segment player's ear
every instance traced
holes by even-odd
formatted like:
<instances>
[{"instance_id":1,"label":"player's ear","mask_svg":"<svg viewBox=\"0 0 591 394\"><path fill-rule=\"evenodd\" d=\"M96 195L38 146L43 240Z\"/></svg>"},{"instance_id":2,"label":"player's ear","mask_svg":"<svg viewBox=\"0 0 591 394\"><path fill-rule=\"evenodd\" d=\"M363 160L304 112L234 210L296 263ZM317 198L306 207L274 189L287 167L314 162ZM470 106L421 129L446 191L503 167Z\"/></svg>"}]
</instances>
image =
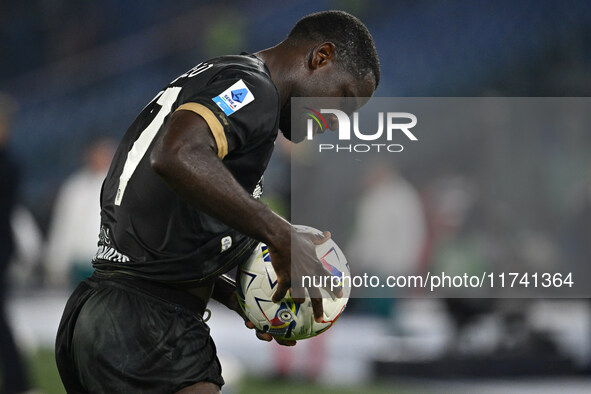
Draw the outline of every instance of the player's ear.
<instances>
[{"instance_id":1,"label":"player's ear","mask_svg":"<svg viewBox=\"0 0 591 394\"><path fill-rule=\"evenodd\" d=\"M313 48L309 61L309 65L310 69L315 70L324 66L328 64L334 60L335 54L335 45L331 42L326 42L321 44L320 44Z\"/></svg>"}]
</instances>

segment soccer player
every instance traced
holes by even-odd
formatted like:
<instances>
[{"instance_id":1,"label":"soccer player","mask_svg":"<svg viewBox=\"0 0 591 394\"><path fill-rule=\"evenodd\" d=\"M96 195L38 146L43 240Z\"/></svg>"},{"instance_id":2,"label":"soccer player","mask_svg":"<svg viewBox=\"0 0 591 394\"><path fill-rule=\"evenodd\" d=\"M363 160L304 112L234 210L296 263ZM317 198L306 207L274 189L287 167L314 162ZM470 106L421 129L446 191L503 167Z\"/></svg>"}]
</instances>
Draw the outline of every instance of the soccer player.
<instances>
[{"instance_id":1,"label":"soccer player","mask_svg":"<svg viewBox=\"0 0 591 394\"><path fill-rule=\"evenodd\" d=\"M368 30L356 17L341 11L326 11L307 16L298 22L285 40L276 46L256 53L219 57L200 64L174 80L146 106L126 133L116 153L101 192L101 224L98 253L92 262L96 272L75 290L65 308L56 339L56 358L62 380L69 393L219 393L223 382L214 344L202 316L210 296L240 313L236 300L234 282L222 274L244 261L259 241L267 243L278 278L274 301L282 299L291 286L291 267L300 267L300 272L317 273L321 266L315 254L315 244L324 240L292 232L292 226L256 199L262 192L261 179L272 152L278 129L295 143L305 136L290 127L290 97L370 97L379 83L380 71L376 48ZM316 319L322 317L322 301L318 289L309 289ZM257 332L259 339L271 340L269 333Z\"/></svg>"}]
</instances>

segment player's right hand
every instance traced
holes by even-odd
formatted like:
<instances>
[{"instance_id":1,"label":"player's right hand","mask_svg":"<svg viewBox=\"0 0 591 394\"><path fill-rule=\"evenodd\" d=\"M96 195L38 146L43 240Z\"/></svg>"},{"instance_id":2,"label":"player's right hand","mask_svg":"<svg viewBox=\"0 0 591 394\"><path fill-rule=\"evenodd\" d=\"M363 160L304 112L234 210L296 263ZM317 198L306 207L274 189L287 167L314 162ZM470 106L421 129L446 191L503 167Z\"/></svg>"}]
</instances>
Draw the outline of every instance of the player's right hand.
<instances>
[{"instance_id":1,"label":"player's right hand","mask_svg":"<svg viewBox=\"0 0 591 394\"><path fill-rule=\"evenodd\" d=\"M303 302L305 298L305 291L302 285L302 276L319 276L326 277L331 275L323 266L319 260L316 253L316 246L321 244L329 240L331 236L330 232L325 231L321 234L314 234L297 230L297 228L291 227L291 240L290 245L279 250L269 247L271 262L275 270L278 279L277 288L272 298L273 302L278 302L285 298L288 290L291 290L292 296L295 301L299 303ZM321 322L323 318L323 310L322 295L319 288L315 287L308 287L307 290L311 300L314 317L317 322ZM342 297L342 289L334 289L333 292L336 297ZM299 283L292 283L292 273L294 279Z\"/></svg>"}]
</instances>

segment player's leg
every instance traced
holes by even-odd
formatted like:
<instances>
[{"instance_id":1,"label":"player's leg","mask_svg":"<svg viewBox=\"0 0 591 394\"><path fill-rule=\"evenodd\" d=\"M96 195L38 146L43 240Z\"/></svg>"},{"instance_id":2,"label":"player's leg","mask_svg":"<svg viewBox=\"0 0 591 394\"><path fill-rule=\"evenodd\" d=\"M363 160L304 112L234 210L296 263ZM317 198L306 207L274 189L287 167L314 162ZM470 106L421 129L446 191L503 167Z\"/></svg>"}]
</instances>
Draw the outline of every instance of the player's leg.
<instances>
[{"instance_id":1,"label":"player's leg","mask_svg":"<svg viewBox=\"0 0 591 394\"><path fill-rule=\"evenodd\" d=\"M221 393L220 387L213 383L209 382L200 382L193 385L184 388L175 394L216 394Z\"/></svg>"},{"instance_id":2,"label":"player's leg","mask_svg":"<svg viewBox=\"0 0 591 394\"><path fill-rule=\"evenodd\" d=\"M76 364L72 358L72 336L78 315L86 300L93 294L94 290L88 286L86 282L82 282L76 289L70 297L64 310L58 330L55 347L55 352L56 362L62 383L68 393L77 394L88 393L78 378L78 373Z\"/></svg>"},{"instance_id":3,"label":"player's leg","mask_svg":"<svg viewBox=\"0 0 591 394\"><path fill-rule=\"evenodd\" d=\"M96 279L97 290L80 311L72 337L74 356L81 381L89 392L127 393L134 392L155 393L176 392L190 382L212 382L197 387L200 391L193 392L220 393L219 388L224 382L221 376L221 368L209 330L199 314L179 304L148 294L145 289L139 290L127 281L123 283Z\"/></svg>"}]
</instances>

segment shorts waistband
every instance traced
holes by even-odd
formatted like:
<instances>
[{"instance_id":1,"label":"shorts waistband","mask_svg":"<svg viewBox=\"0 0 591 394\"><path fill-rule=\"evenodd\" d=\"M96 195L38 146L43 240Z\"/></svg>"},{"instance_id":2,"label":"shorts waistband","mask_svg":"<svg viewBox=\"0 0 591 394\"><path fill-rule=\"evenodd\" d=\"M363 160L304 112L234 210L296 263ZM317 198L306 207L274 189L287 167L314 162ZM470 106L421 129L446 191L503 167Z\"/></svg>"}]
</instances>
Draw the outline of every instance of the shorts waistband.
<instances>
[{"instance_id":1,"label":"shorts waistband","mask_svg":"<svg viewBox=\"0 0 591 394\"><path fill-rule=\"evenodd\" d=\"M109 287L115 287L124 290L135 290L155 297L163 301L179 305L202 317L206 308L206 302L202 299L183 290L173 288L167 285L136 278L126 275L103 276L95 272L91 277L86 280L89 286L94 288Z\"/></svg>"}]
</instances>

